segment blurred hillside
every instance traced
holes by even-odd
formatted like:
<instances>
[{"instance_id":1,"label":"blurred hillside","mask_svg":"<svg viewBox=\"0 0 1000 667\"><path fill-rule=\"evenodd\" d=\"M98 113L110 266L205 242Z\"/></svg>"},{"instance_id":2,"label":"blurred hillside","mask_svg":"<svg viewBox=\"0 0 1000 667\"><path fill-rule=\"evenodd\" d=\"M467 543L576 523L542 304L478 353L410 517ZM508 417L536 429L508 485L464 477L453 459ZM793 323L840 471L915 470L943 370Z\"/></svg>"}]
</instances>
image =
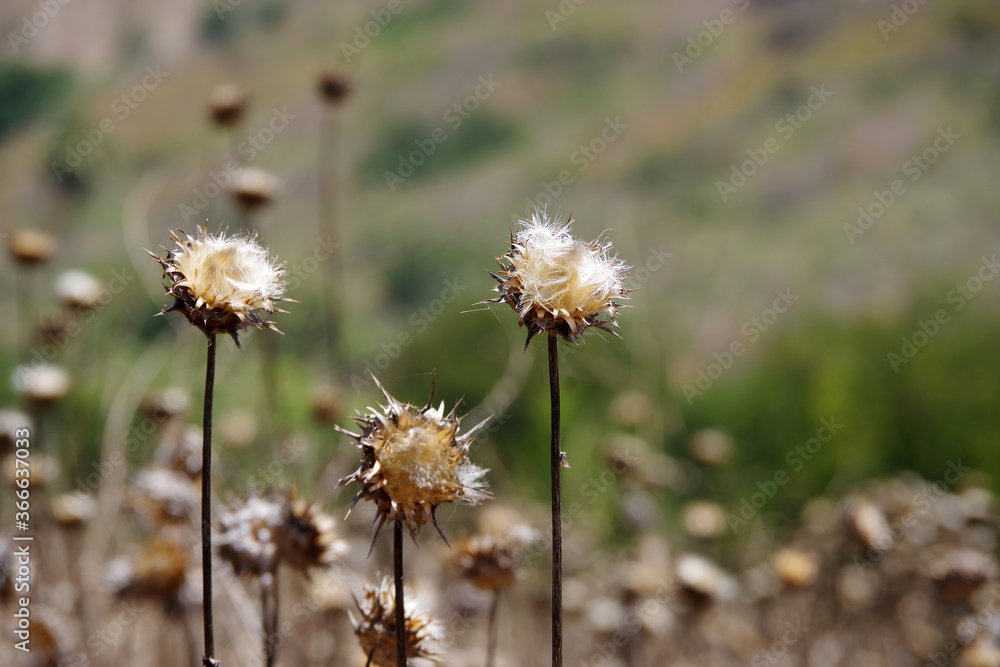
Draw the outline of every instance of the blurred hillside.
<instances>
[{"instance_id":1,"label":"blurred hillside","mask_svg":"<svg viewBox=\"0 0 1000 667\"><path fill-rule=\"evenodd\" d=\"M126 286L54 360L72 369L75 387L59 413L62 446L81 475L98 459L101 444L127 428L130 411L147 392L175 384L198 394L204 350L177 317L152 318L166 304L158 267L143 252L167 244L169 229L239 224L239 210L213 184L224 175L228 145L242 163L272 171L284 181L283 192L258 220L264 240L297 278L276 344L282 411L278 423L311 443L297 483L309 489L335 451L351 462L355 452L329 429L310 422L310 393L328 379L320 313L328 267L307 262L317 247L317 153L323 113L315 92L317 75L330 65L346 66L357 88L337 118L343 182L335 194L344 225L334 315L343 340L334 355L341 421L376 398L363 377L372 366L399 397L420 403L435 369L440 398L502 415L479 455L497 489L546 496L546 382L537 344L523 355L513 313L472 305L492 295L491 270L517 220L536 206L574 217L577 236L594 237L604 231L634 268L632 307L621 315L622 341L593 338L565 355L566 487L571 498L598 472L609 442L625 433L670 456L685 482L659 499L669 525L679 497L713 497L730 510L791 461L828 418L842 425L768 505L764 518L780 526L809 496L846 491L864 478L908 467L935 481L958 458L995 478L1000 472L1000 382L992 362L1000 329L995 267L1000 159L1000 7L988 0L919 4L911 17L889 1L822 3L793 0L648 3L465 3L447 0L418 3L140 2L67 3L28 36L42 3L16 0L0 8L5 47L0 72L0 226L42 228L58 236L59 253L31 286L0 290L4 372L18 364L17 298L29 298L41 314L54 309L53 276L68 268L87 269L103 283L124 274ZM259 412L260 338L248 335L243 355L226 345L220 356L220 415ZM214 86L232 80L251 92L248 117L230 138L207 123L206 98ZM725 465L707 471L687 453L691 435L704 427L731 433L735 451ZM224 451L224 469L240 469L240 450ZM0 264L5 285L14 285L13 266L6 254ZM18 401L4 383L0 403Z\"/></svg>"}]
</instances>

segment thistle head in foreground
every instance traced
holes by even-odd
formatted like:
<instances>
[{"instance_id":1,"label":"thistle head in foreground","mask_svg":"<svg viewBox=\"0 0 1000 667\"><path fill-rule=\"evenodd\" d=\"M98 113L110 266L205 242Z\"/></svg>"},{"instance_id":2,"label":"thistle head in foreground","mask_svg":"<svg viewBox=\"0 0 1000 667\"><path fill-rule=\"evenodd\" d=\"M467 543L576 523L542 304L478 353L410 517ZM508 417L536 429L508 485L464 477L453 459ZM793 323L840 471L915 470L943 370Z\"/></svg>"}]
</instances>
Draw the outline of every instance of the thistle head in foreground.
<instances>
[{"instance_id":1,"label":"thistle head in foreground","mask_svg":"<svg viewBox=\"0 0 1000 667\"><path fill-rule=\"evenodd\" d=\"M377 508L372 542L384 524L392 520L402 520L415 542L420 527L431 522L445 540L435 519L435 511L441 504L452 501L473 505L491 496L483 478L486 472L469 461L467 455L468 449L476 434L487 422L488 418L459 436L460 418L456 416L457 405L445 415L443 401L437 409L432 406L433 386L427 405L421 408L401 402L389 395L379 381L371 375L388 402L379 409L369 408L368 415L360 414L356 419L362 432L356 435L337 426L337 430L356 439L362 450L362 463L354 473L340 480L338 488L352 482L358 482L362 488L352 501L351 510L360 499L372 500Z\"/></svg>"},{"instance_id":2,"label":"thistle head in foreground","mask_svg":"<svg viewBox=\"0 0 1000 667\"><path fill-rule=\"evenodd\" d=\"M519 314L519 324L528 328L526 346L535 335L543 332L573 342L582 337L588 328L595 327L617 336L608 326L617 326L618 300L626 299L630 291L622 283L630 268L624 262L611 254L612 244L599 238L588 243L574 238L568 233L572 218L562 225L550 219L541 211L535 211L529 221L520 221L520 229L511 237L509 253L497 259L501 267L501 276L491 273L498 283L496 290L501 296L482 303L505 302Z\"/></svg>"},{"instance_id":3,"label":"thistle head in foreground","mask_svg":"<svg viewBox=\"0 0 1000 667\"><path fill-rule=\"evenodd\" d=\"M396 643L395 598L393 582L385 577L377 586L365 586L362 601L355 600L361 618L352 621L362 649L373 667L392 667L397 664ZM406 597L405 621L406 643L406 654L408 658L426 658L436 663L435 655L430 644L440 638L439 624L423 611L410 594L404 593Z\"/></svg>"},{"instance_id":4,"label":"thistle head in foreground","mask_svg":"<svg viewBox=\"0 0 1000 667\"><path fill-rule=\"evenodd\" d=\"M273 322L261 319L259 312L285 312L276 307L275 302L289 300L282 297L286 283L282 280L285 265L274 263L267 250L257 243L255 237L227 236L221 231L215 237L200 227L196 238L176 229L171 238L177 245L163 258L148 252L163 267L164 275L172 283L165 289L175 300L174 304L159 314L175 311L183 313L190 323L207 334L229 334L239 347L238 333L250 326L278 331Z\"/></svg>"}]
</instances>

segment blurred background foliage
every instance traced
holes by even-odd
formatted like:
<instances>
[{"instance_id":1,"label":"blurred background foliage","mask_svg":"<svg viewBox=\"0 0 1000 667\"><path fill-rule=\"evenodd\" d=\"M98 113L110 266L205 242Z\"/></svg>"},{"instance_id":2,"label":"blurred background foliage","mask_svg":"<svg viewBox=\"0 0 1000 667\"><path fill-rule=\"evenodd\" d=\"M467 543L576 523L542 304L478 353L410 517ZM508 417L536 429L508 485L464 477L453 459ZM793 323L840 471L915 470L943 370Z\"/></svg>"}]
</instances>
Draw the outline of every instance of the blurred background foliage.
<instances>
[{"instance_id":1,"label":"blurred background foliage","mask_svg":"<svg viewBox=\"0 0 1000 667\"><path fill-rule=\"evenodd\" d=\"M780 530L810 496L842 493L870 477L909 468L934 481L958 458L997 480L1000 473L1000 383L994 361L1000 328L997 283L988 281L962 311L952 313L946 295L996 252L1000 150L1000 6L988 0L928 3L886 36L878 26L894 12L892 2L768 2L585 3L564 16L557 3L404 3L383 28L384 5L277 1L140 3L106 0L104 10L71 4L0 66L0 223L5 234L25 226L55 233L60 247L53 261L16 286L11 259L3 257L1 368L11 375L21 358L16 300L30 299L41 316L56 310L53 277L64 269L84 268L106 284L116 270L133 278L51 359L72 371L73 391L50 415L51 447L69 466L60 483L69 489L99 461L102 443L130 426L107 415L165 386L183 386L199 402L204 347L178 317L152 318L165 303L158 268L141 249L167 245L169 228L239 226L239 212L224 195L186 221L181 212L225 164L226 146L260 134L278 109L293 116L251 162L279 174L286 187L258 221L265 241L299 279L275 343L281 409L275 416L262 413L260 336L247 335L243 354L224 342L216 400L223 445L227 421L252 415L259 427L248 446L220 448L221 471L235 491L286 437L309 443L298 464L281 474L311 492L325 479L350 473L356 455L351 443L311 417L315 387L335 381L341 423L378 398L370 384L354 382L372 365L395 396L421 404L435 374L439 398L483 414L481 403L506 373L520 377L496 428L471 454L489 467L497 496L546 498L548 401L542 343L526 350L512 311L472 305L491 296L490 270L529 202L577 219L576 235L593 238L606 229L620 255L636 267L653 266L657 247L672 255L641 284L621 318L622 341L593 336L563 357L567 503L606 468L605 453L623 433L672 458L685 482L658 497L663 527L676 526L679 506L691 497L713 498L730 511L788 464L788 453L815 436L824 418L844 426L767 504L761 519ZM331 304L323 293L329 267L306 263L317 243L316 152L321 116L315 78L332 63L348 66L358 85L339 116L342 186L336 193L344 232ZM844 229L948 126L961 136L864 234L851 241ZM212 86L232 79L251 92L249 115L230 139L207 123L205 101ZM706 469L687 450L692 433L721 428L736 445L725 465ZM894 372L888 359L940 307L952 317L913 359ZM448 137L405 182L390 190L385 175L439 126ZM780 149L724 202L717 185L772 136ZM786 287L802 297L751 345L740 331ZM692 402L683 391L737 340L748 350ZM60 181L51 167L107 118L115 127ZM834 95L787 139L775 127L822 84ZM443 117L489 74L502 84L455 129ZM726 9L737 17L679 72L676 59ZM123 116L115 102L141 84L148 65L170 74ZM0 10L2 33L19 32L34 3L13 1ZM603 493L596 506L608 531L620 529L620 498ZM617 118L626 128L589 160L580 152ZM341 340L331 351L320 324L324 303L333 309ZM438 314L425 315L449 284L460 285ZM7 382L0 384L0 406L19 403ZM106 18L81 31L76 23L86 11ZM621 417L630 399L638 402L639 418ZM140 464L150 453L141 447L130 454Z\"/></svg>"}]
</instances>

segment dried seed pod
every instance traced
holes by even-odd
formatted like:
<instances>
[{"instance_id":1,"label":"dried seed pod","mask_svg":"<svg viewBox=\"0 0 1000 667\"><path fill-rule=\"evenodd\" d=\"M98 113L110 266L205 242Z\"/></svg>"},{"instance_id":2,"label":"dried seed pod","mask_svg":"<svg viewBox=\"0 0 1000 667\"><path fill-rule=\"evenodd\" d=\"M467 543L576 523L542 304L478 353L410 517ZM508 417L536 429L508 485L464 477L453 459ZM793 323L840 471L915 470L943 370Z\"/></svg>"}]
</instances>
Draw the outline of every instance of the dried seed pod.
<instances>
[{"instance_id":1,"label":"dried seed pod","mask_svg":"<svg viewBox=\"0 0 1000 667\"><path fill-rule=\"evenodd\" d=\"M34 266L46 262L52 255L57 247L54 237L49 234L34 229L20 229L13 231L8 240L8 249L15 261L24 266Z\"/></svg>"},{"instance_id":2,"label":"dried seed pod","mask_svg":"<svg viewBox=\"0 0 1000 667\"><path fill-rule=\"evenodd\" d=\"M536 210L529 221L521 221L519 231L511 237L509 253L497 259L503 277L490 273L498 283L495 289L501 296L480 303L504 302L519 314L519 324L528 330L526 345L537 334L543 332L573 342L581 338L588 328L598 328L617 336L608 326L617 326L618 300L626 299L629 292L622 283L630 268L616 256L609 255L613 244L596 239L589 243L574 239L567 230L573 219L561 225L547 218L544 212Z\"/></svg>"},{"instance_id":3,"label":"dried seed pod","mask_svg":"<svg viewBox=\"0 0 1000 667\"><path fill-rule=\"evenodd\" d=\"M158 468L139 471L130 481L127 499L133 511L148 518L155 527L190 523L199 510L200 500L198 489L186 475L177 471Z\"/></svg>"},{"instance_id":4,"label":"dried seed pod","mask_svg":"<svg viewBox=\"0 0 1000 667\"><path fill-rule=\"evenodd\" d=\"M771 557L771 564L783 583L790 588L804 588L812 585L816 580L819 573L819 560L816 554L795 548L780 548Z\"/></svg>"},{"instance_id":5,"label":"dried seed pod","mask_svg":"<svg viewBox=\"0 0 1000 667\"><path fill-rule=\"evenodd\" d=\"M371 375L388 402L381 409L369 408L369 413L355 418L363 432L357 435L338 427L339 431L357 440L362 451L362 465L352 474L339 481L338 488L355 481L362 487L351 503L352 510L360 499L373 500L377 509L372 540L387 521L402 520L414 541L422 525L432 523L444 539L434 514L441 504L454 501L474 505L491 496L483 478L487 471L468 462L467 451L477 432L486 424L489 418L459 436L460 418L456 416L457 405L445 415L443 401L438 408L432 407L433 389L426 405L422 408L398 401L390 395L376 378Z\"/></svg>"},{"instance_id":6,"label":"dried seed pod","mask_svg":"<svg viewBox=\"0 0 1000 667\"><path fill-rule=\"evenodd\" d=\"M268 204L280 194L283 189L283 183L277 176L270 172L259 168L245 167L234 175L231 188L232 193L238 205L247 213L251 213Z\"/></svg>"},{"instance_id":7,"label":"dried seed pod","mask_svg":"<svg viewBox=\"0 0 1000 667\"><path fill-rule=\"evenodd\" d=\"M260 576L275 571L278 561L278 533L285 517L285 502L280 497L268 497L252 496L244 500L235 500L218 514L215 546L219 557L229 563L238 575Z\"/></svg>"},{"instance_id":8,"label":"dried seed pod","mask_svg":"<svg viewBox=\"0 0 1000 667\"><path fill-rule=\"evenodd\" d=\"M397 664L396 642L395 595L393 582L385 577L377 586L365 586L362 601L355 600L361 617L352 620L360 644L372 667L392 667ZM426 658L436 662L436 653L432 644L440 638L438 623L422 609L417 599L407 592L405 623L407 658Z\"/></svg>"},{"instance_id":9,"label":"dried seed pod","mask_svg":"<svg viewBox=\"0 0 1000 667\"><path fill-rule=\"evenodd\" d=\"M156 538L146 543L135 557L119 557L109 563L105 576L107 583L115 595L122 597L144 597L158 599L168 604L176 600L187 579L190 560L187 551L173 541Z\"/></svg>"},{"instance_id":10,"label":"dried seed pod","mask_svg":"<svg viewBox=\"0 0 1000 667\"><path fill-rule=\"evenodd\" d=\"M99 281L91 275L85 272L77 270L70 270L62 273L57 277L55 287L56 294L62 304L72 310L83 311L97 307L104 292L103 287Z\"/></svg>"},{"instance_id":11,"label":"dried seed pod","mask_svg":"<svg viewBox=\"0 0 1000 667\"><path fill-rule=\"evenodd\" d=\"M212 122L221 127L228 127L236 125L242 120L249 98L245 90L237 84L229 83L216 86L211 92L208 99L209 114Z\"/></svg>"},{"instance_id":12,"label":"dried seed pod","mask_svg":"<svg viewBox=\"0 0 1000 667\"><path fill-rule=\"evenodd\" d=\"M29 402L43 406L52 404L65 397L70 388L71 380L69 373L62 367L54 364L45 364L38 366L19 366L14 373L14 382L15 390L26 398Z\"/></svg>"},{"instance_id":13,"label":"dried seed pod","mask_svg":"<svg viewBox=\"0 0 1000 667\"><path fill-rule=\"evenodd\" d=\"M313 568L326 568L345 555L347 551L347 543L336 538L336 525L334 519L325 513L314 504L292 496L285 503L283 520L278 528L277 540L278 548L278 560L304 573Z\"/></svg>"},{"instance_id":14,"label":"dried seed pod","mask_svg":"<svg viewBox=\"0 0 1000 667\"><path fill-rule=\"evenodd\" d=\"M79 528L91 520L96 510L96 505L92 497L81 492L71 492L57 495L51 502L51 511L54 519L61 527L70 529Z\"/></svg>"},{"instance_id":15,"label":"dried seed pod","mask_svg":"<svg viewBox=\"0 0 1000 667\"><path fill-rule=\"evenodd\" d=\"M456 546L453 558L464 578L481 590L500 592L510 588L521 576L521 570L526 550L540 538L536 530L524 524L514 524L499 532L478 534L472 537L463 537Z\"/></svg>"},{"instance_id":16,"label":"dried seed pod","mask_svg":"<svg viewBox=\"0 0 1000 667\"><path fill-rule=\"evenodd\" d=\"M326 103L335 106L342 105L353 91L354 83L352 76L342 68L331 67L322 73L318 82L318 91L322 100Z\"/></svg>"},{"instance_id":17,"label":"dried seed pod","mask_svg":"<svg viewBox=\"0 0 1000 667\"><path fill-rule=\"evenodd\" d=\"M166 292L175 298L174 304L160 313L179 311L194 325L207 334L229 334L239 347L238 333L250 326L278 331L273 322L262 320L259 315L261 310L269 314L279 311L274 302L284 301L284 265L275 263L266 250L256 243L255 237L225 236L224 231L213 237L200 228L198 237L194 238L177 229L172 239L178 246L163 259L152 253L148 253L163 267L164 275L172 281Z\"/></svg>"}]
</instances>

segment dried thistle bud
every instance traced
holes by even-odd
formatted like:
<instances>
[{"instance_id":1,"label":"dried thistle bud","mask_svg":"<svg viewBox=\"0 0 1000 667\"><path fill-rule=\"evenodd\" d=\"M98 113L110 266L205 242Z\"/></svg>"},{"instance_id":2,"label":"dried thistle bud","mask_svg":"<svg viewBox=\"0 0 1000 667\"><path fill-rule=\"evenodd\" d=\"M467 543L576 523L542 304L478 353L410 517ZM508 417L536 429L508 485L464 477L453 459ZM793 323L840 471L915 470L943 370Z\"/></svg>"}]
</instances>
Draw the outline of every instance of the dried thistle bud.
<instances>
[{"instance_id":1,"label":"dried thistle bud","mask_svg":"<svg viewBox=\"0 0 1000 667\"><path fill-rule=\"evenodd\" d=\"M319 79L318 90L321 98L325 103L336 106L343 104L352 92L354 87L354 81L350 74L344 70L339 68L330 68L323 72Z\"/></svg>"},{"instance_id":2,"label":"dried thistle bud","mask_svg":"<svg viewBox=\"0 0 1000 667\"><path fill-rule=\"evenodd\" d=\"M460 539L454 554L454 560L464 577L477 588L488 591L501 592L511 587L521 576L521 568L528 548L539 539L539 534L532 528L524 524L510 525L501 532L485 533Z\"/></svg>"},{"instance_id":3,"label":"dried thistle bud","mask_svg":"<svg viewBox=\"0 0 1000 667\"><path fill-rule=\"evenodd\" d=\"M844 519L850 532L858 542L866 548L871 548L883 551L890 549L895 543L885 514L881 508L869 500L859 496L850 496L843 501Z\"/></svg>"},{"instance_id":4,"label":"dried thistle bud","mask_svg":"<svg viewBox=\"0 0 1000 667\"><path fill-rule=\"evenodd\" d=\"M725 532L727 527L724 509L716 503L709 501L696 500L689 503L682 509L682 523L685 531L688 535L700 539L714 539L719 537Z\"/></svg>"},{"instance_id":5,"label":"dried thistle bud","mask_svg":"<svg viewBox=\"0 0 1000 667\"><path fill-rule=\"evenodd\" d=\"M608 326L617 326L618 300L626 299L629 292L622 283L630 268L616 256L609 255L613 244L596 239L589 243L574 239L568 231L572 218L562 225L548 219L544 211L535 211L529 221L521 221L519 231L511 237L509 253L498 259L503 277L490 273L499 284L495 289L501 296L481 303L505 302L519 314L519 325L527 327L528 333L526 344L537 334L543 332L573 342L582 337L588 328L595 327L617 336Z\"/></svg>"},{"instance_id":6,"label":"dried thistle bud","mask_svg":"<svg viewBox=\"0 0 1000 667\"><path fill-rule=\"evenodd\" d=\"M59 476L60 464L56 458L36 450L31 453L30 465L31 469L31 484L33 488L40 487L53 481ZM17 471L25 469L17 464L20 459L14 456L7 456L2 462L2 479L12 487L20 477Z\"/></svg>"},{"instance_id":7,"label":"dried thistle bud","mask_svg":"<svg viewBox=\"0 0 1000 667\"><path fill-rule=\"evenodd\" d=\"M247 167L242 169L234 175L231 187L232 194L241 208L248 213L256 210L268 204L282 192L283 186L282 181L272 173L259 168Z\"/></svg>"},{"instance_id":8,"label":"dried thistle bud","mask_svg":"<svg viewBox=\"0 0 1000 667\"><path fill-rule=\"evenodd\" d=\"M487 423L488 418L459 436L460 417L456 417L457 404L448 414L444 414L444 402L437 408L432 407L433 387L427 404L422 408L398 401L390 395L373 374L374 381L388 402L379 410L368 407L369 413L355 418L363 432L356 435L337 426L337 430L356 439L362 451L362 462L357 471L339 481L338 488L354 481L363 486L351 503L351 509L362 499L372 500L377 508L372 541L385 523L392 520L402 520L414 541L422 525L432 523L444 539L434 514L441 504L453 501L474 505L491 496L483 478L487 471L472 464L467 457L468 449L477 432Z\"/></svg>"},{"instance_id":9,"label":"dried thistle bud","mask_svg":"<svg viewBox=\"0 0 1000 667\"><path fill-rule=\"evenodd\" d=\"M285 517L285 503L278 497L251 496L245 500L236 500L218 514L215 542L218 556L229 563L237 575L261 576L275 571L278 561L278 533Z\"/></svg>"},{"instance_id":10,"label":"dried thistle bud","mask_svg":"<svg viewBox=\"0 0 1000 667\"><path fill-rule=\"evenodd\" d=\"M985 583L996 579L998 575L997 561L990 555L973 549L949 549L935 556L921 568L921 573L935 584L941 599L952 602L968 600L975 591Z\"/></svg>"},{"instance_id":11,"label":"dried thistle bud","mask_svg":"<svg viewBox=\"0 0 1000 667\"><path fill-rule=\"evenodd\" d=\"M64 528L78 528L91 521L96 509L96 505L92 497L82 492L68 492L57 496L51 500L51 509L52 515L57 524Z\"/></svg>"},{"instance_id":12,"label":"dried thistle bud","mask_svg":"<svg viewBox=\"0 0 1000 667\"><path fill-rule=\"evenodd\" d=\"M22 429L28 429L29 433L33 427L31 418L27 415L21 412L10 409L0 409L0 458L14 450L15 442L19 438L18 431Z\"/></svg>"},{"instance_id":13,"label":"dried thistle bud","mask_svg":"<svg viewBox=\"0 0 1000 667\"><path fill-rule=\"evenodd\" d=\"M172 470L155 468L141 471L134 476L129 485L127 500L133 511L148 518L155 527L189 523L199 510L200 500L198 489L185 474Z\"/></svg>"},{"instance_id":14,"label":"dried thistle bud","mask_svg":"<svg viewBox=\"0 0 1000 667\"><path fill-rule=\"evenodd\" d=\"M714 602L724 602L734 599L738 592L738 583L713 562L701 556L690 554L684 554L676 561L675 570L675 576L678 583L695 603Z\"/></svg>"},{"instance_id":15,"label":"dried thistle bud","mask_svg":"<svg viewBox=\"0 0 1000 667\"><path fill-rule=\"evenodd\" d=\"M326 568L346 554L347 550L346 541L336 539L335 522L333 518L326 514L316 505L293 496L285 503L284 516L279 528L277 538L278 550L277 559L304 573L313 568Z\"/></svg>"},{"instance_id":16,"label":"dried thistle bud","mask_svg":"<svg viewBox=\"0 0 1000 667\"><path fill-rule=\"evenodd\" d=\"M189 407L189 397L185 390L175 387L169 387L158 393L145 398L141 406L142 410L156 422L164 422L182 415Z\"/></svg>"},{"instance_id":17,"label":"dried thistle bud","mask_svg":"<svg viewBox=\"0 0 1000 667\"><path fill-rule=\"evenodd\" d=\"M122 597L141 597L158 598L164 601L176 600L186 581L189 563L189 556L187 551L173 541L161 539L153 539L146 543L135 557L119 557L110 562L104 576L114 595Z\"/></svg>"},{"instance_id":18,"label":"dried thistle bud","mask_svg":"<svg viewBox=\"0 0 1000 667\"><path fill-rule=\"evenodd\" d=\"M72 270L61 273L56 280L55 289L57 297L64 306L72 310L82 311L94 308L98 305L103 293L103 288L100 282L88 273L77 270Z\"/></svg>"},{"instance_id":19,"label":"dried thistle bud","mask_svg":"<svg viewBox=\"0 0 1000 667\"><path fill-rule=\"evenodd\" d=\"M385 578L376 586L366 586L363 591L363 599L355 602L360 613L360 618L352 620L360 645L372 667L392 667L397 664L395 608L395 593L393 583L389 578ZM407 658L426 658L436 662L432 643L440 638L439 624L423 611L418 601L408 592L403 592L406 598L405 623Z\"/></svg>"},{"instance_id":20,"label":"dried thistle bud","mask_svg":"<svg viewBox=\"0 0 1000 667\"><path fill-rule=\"evenodd\" d=\"M223 127L234 126L242 120L248 101L249 97L245 90L237 84L229 83L216 86L209 95L208 104L210 119L217 125Z\"/></svg>"},{"instance_id":21,"label":"dried thistle bud","mask_svg":"<svg viewBox=\"0 0 1000 667\"><path fill-rule=\"evenodd\" d=\"M803 588L811 586L817 579L820 567L818 558L816 554L795 548L780 548L771 557L771 564L784 585L790 588Z\"/></svg>"},{"instance_id":22,"label":"dried thistle bud","mask_svg":"<svg viewBox=\"0 0 1000 667\"><path fill-rule=\"evenodd\" d=\"M313 417L318 423L334 425L341 413L341 402L339 393L334 387L328 386L322 386L315 389L311 397L311 404Z\"/></svg>"},{"instance_id":23,"label":"dried thistle bud","mask_svg":"<svg viewBox=\"0 0 1000 667\"><path fill-rule=\"evenodd\" d=\"M222 232L213 237L200 228L198 238L192 238L178 229L172 239L178 246L163 259L152 253L148 253L163 267L164 275L172 281L166 292L175 298L174 304L160 313L178 311L207 335L229 334L239 347L238 333L250 326L278 331L273 322L262 320L259 315L260 311L268 313L283 312L275 306L275 302L288 300L282 297L286 283L282 280L285 265L275 263L253 237L227 236Z\"/></svg>"},{"instance_id":24,"label":"dried thistle bud","mask_svg":"<svg viewBox=\"0 0 1000 667\"><path fill-rule=\"evenodd\" d=\"M55 239L49 234L31 229L21 229L13 231L8 240L8 249L15 261L24 266L32 266L41 264L48 260L56 249Z\"/></svg>"},{"instance_id":25,"label":"dried thistle bud","mask_svg":"<svg viewBox=\"0 0 1000 667\"><path fill-rule=\"evenodd\" d=\"M37 405L49 405L60 400L68 393L71 382L69 373L62 367L54 364L46 364L39 366L20 366L15 370L13 382L16 392L24 396L28 401Z\"/></svg>"},{"instance_id":26,"label":"dried thistle bud","mask_svg":"<svg viewBox=\"0 0 1000 667\"><path fill-rule=\"evenodd\" d=\"M165 430L154 455L154 465L163 469L183 474L192 480L199 478L202 465L202 430L197 427L185 425L178 421L169 425Z\"/></svg>"}]
</instances>

